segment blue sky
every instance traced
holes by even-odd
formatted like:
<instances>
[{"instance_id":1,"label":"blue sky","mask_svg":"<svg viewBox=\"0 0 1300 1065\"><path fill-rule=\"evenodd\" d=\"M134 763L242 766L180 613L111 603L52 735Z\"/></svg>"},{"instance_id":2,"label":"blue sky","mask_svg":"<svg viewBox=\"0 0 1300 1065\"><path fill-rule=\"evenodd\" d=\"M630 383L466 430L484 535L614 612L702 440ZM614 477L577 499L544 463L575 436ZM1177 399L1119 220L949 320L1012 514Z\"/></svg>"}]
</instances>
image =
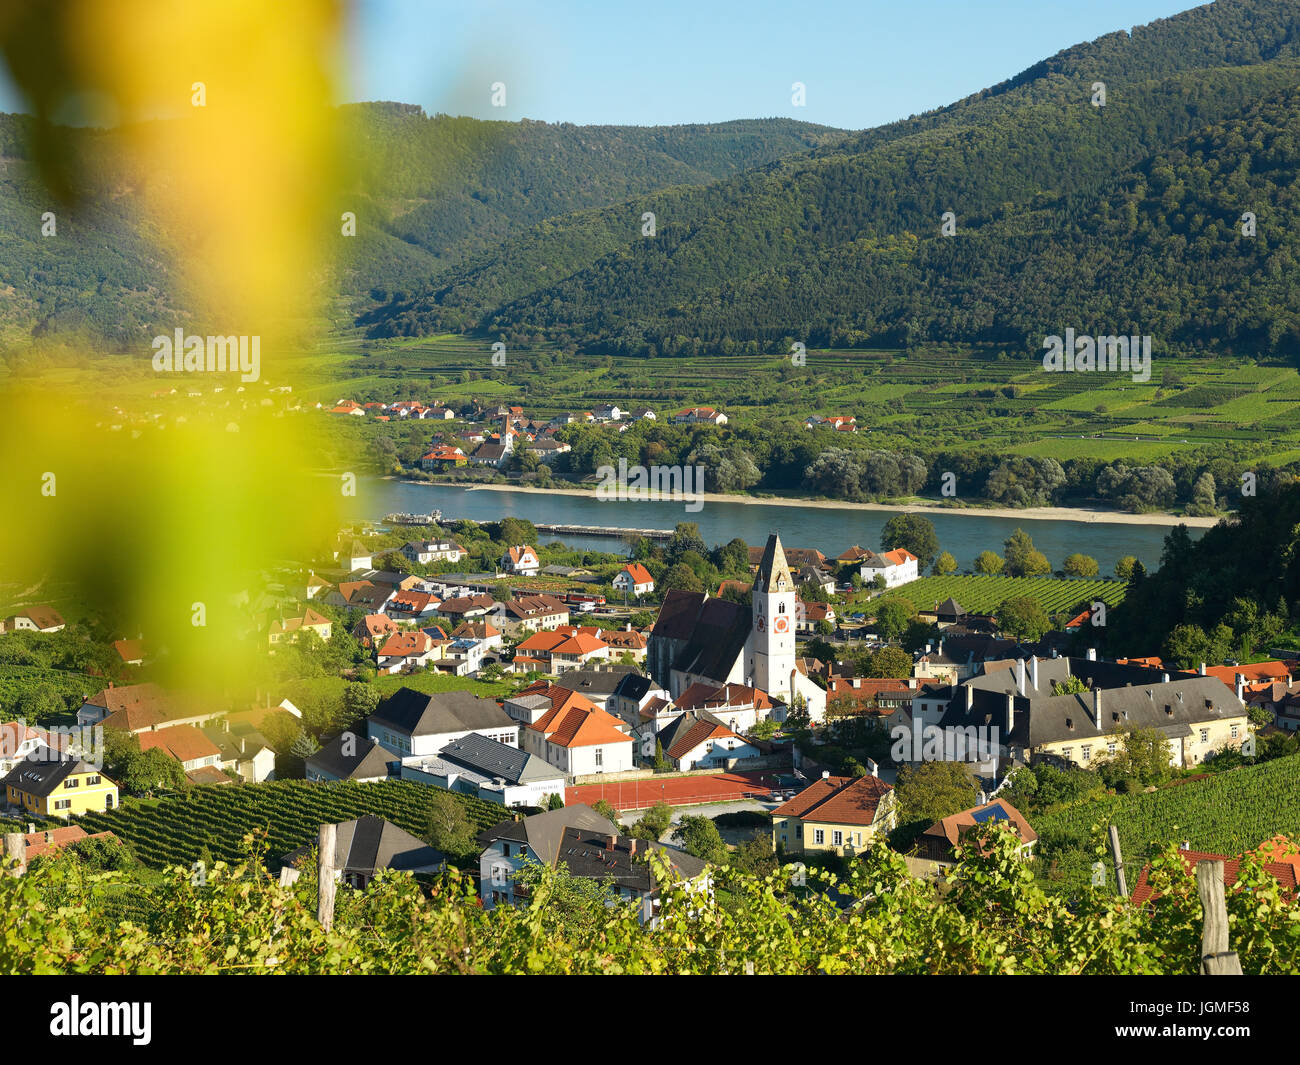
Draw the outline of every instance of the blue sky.
<instances>
[{"instance_id":1,"label":"blue sky","mask_svg":"<svg viewBox=\"0 0 1300 1065\"><path fill-rule=\"evenodd\" d=\"M357 0L350 18L342 101L386 99L419 104L427 110L492 118L622 124L668 124L783 115L845 128L864 128L937 107L1002 80L1067 46L1194 7L1193 0L653 0L645 5L628 0L458 0ZM20 109L20 100L0 72L0 110ZM806 107L791 106L791 85L797 81L806 85ZM504 82L506 107L491 106L491 85Z\"/></svg>"}]
</instances>

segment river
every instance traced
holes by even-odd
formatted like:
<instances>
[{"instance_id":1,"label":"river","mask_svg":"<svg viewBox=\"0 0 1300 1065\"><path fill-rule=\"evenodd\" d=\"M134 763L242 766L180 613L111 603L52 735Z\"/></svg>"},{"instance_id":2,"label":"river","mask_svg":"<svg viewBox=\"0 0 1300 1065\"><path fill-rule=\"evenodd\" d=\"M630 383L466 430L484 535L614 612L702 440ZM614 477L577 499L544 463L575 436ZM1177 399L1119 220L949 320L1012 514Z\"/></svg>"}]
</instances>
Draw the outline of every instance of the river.
<instances>
[{"instance_id":1,"label":"river","mask_svg":"<svg viewBox=\"0 0 1300 1065\"><path fill-rule=\"evenodd\" d=\"M493 522L511 516L542 523L672 529L678 521L697 521L704 540L711 546L739 536L752 546L764 543L769 532L778 532L787 547L816 548L833 559L854 544L878 550L881 529L892 513L852 508L802 508L783 505L707 501L699 512L687 513L683 502L610 502L574 495L489 490L378 479L364 480L351 517L377 520L391 512L425 513L438 508L446 518ZM1102 575L1111 575L1118 558L1136 555L1150 571L1157 567L1168 526L1061 520L1022 520L978 513L956 514L939 512L927 515L935 526L941 549L951 552L962 572L971 569L977 554L986 549L1002 554L1003 543L1017 527L1023 527L1057 570L1069 554L1079 552L1097 559ZM541 540L560 539L576 548L621 552L619 541L610 537L543 536ZM1195 540L1205 531L1194 527L1188 531Z\"/></svg>"}]
</instances>

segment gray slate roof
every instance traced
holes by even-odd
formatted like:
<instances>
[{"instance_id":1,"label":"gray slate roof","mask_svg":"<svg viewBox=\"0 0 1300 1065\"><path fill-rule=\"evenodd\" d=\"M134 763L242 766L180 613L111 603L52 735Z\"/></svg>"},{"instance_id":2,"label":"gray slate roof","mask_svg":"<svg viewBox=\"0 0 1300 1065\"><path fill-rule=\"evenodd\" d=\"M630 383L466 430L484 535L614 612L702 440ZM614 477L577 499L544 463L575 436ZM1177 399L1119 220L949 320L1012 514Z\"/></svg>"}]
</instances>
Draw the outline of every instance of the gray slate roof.
<instances>
[{"instance_id":1,"label":"gray slate roof","mask_svg":"<svg viewBox=\"0 0 1300 1065\"><path fill-rule=\"evenodd\" d=\"M500 777L512 784L520 784L563 777L563 772L537 756L503 744L476 733L471 734L446 746L437 755L443 761L475 771L490 779Z\"/></svg>"},{"instance_id":2,"label":"gray slate roof","mask_svg":"<svg viewBox=\"0 0 1300 1065\"><path fill-rule=\"evenodd\" d=\"M352 734L354 746L352 755L345 755L342 750L348 733L344 733L332 740L305 760L306 764L315 768L325 774L340 780L363 779L389 776L388 764L394 757L374 740L368 737Z\"/></svg>"},{"instance_id":3,"label":"gray slate roof","mask_svg":"<svg viewBox=\"0 0 1300 1065\"><path fill-rule=\"evenodd\" d=\"M404 687L383 701L368 719L412 736L431 735L509 727L517 724L492 699L484 699L464 691L439 692L431 695Z\"/></svg>"},{"instance_id":4,"label":"gray slate roof","mask_svg":"<svg viewBox=\"0 0 1300 1065\"><path fill-rule=\"evenodd\" d=\"M393 824L375 815L365 815L361 818L336 824L335 868L345 873L360 873L371 876L384 869L403 870L430 870L444 863L446 858L441 852ZM282 863L293 866L310 852L311 843L282 856Z\"/></svg>"}]
</instances>

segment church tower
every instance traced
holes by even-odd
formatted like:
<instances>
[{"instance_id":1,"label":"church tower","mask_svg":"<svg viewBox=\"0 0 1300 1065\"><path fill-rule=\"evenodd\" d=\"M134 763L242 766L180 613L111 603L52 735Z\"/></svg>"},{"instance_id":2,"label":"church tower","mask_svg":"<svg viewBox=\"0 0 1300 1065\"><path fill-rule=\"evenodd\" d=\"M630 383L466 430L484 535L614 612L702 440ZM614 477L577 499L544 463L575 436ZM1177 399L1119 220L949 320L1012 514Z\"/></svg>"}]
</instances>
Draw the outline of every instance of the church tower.
<instances>
[{"instance_id":1,"label":"church tower","mask_svg":"<svg viewBox=\"0 0 1300 1065\"><path fill-rule=\"evenodd\" d=\"M796 600L795 585L788 566L779 536L774 533L769 536L752 588L752 613L753 685L783 699L790 699L791 674L795 667Z\"/></svg>"}]
</instances>

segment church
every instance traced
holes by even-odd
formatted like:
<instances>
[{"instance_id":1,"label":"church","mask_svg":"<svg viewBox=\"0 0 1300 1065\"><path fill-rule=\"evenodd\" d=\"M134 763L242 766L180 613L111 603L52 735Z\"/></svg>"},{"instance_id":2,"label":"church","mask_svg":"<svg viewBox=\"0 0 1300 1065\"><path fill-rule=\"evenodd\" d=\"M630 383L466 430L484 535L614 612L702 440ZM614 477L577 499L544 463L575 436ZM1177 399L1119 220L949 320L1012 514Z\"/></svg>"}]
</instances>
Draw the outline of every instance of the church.
<instances>
[{"instance_id":1,"label":"church","mask_svg":"<svg viewBox=\"0 0 1300 1065\"><path fill-rule=\"evenodd\" d=\"M792 705L802 697L814 722L824 718L827 693L797 669L795 645L797 597L794 582L778 534L769 535L752 587L752 607L700 593L672 590L666 596L648 642L646 666L653 678L675 698L695 683L719 686L733 682L766 691L774 699Z\"/></svg>"}]
</instances>

